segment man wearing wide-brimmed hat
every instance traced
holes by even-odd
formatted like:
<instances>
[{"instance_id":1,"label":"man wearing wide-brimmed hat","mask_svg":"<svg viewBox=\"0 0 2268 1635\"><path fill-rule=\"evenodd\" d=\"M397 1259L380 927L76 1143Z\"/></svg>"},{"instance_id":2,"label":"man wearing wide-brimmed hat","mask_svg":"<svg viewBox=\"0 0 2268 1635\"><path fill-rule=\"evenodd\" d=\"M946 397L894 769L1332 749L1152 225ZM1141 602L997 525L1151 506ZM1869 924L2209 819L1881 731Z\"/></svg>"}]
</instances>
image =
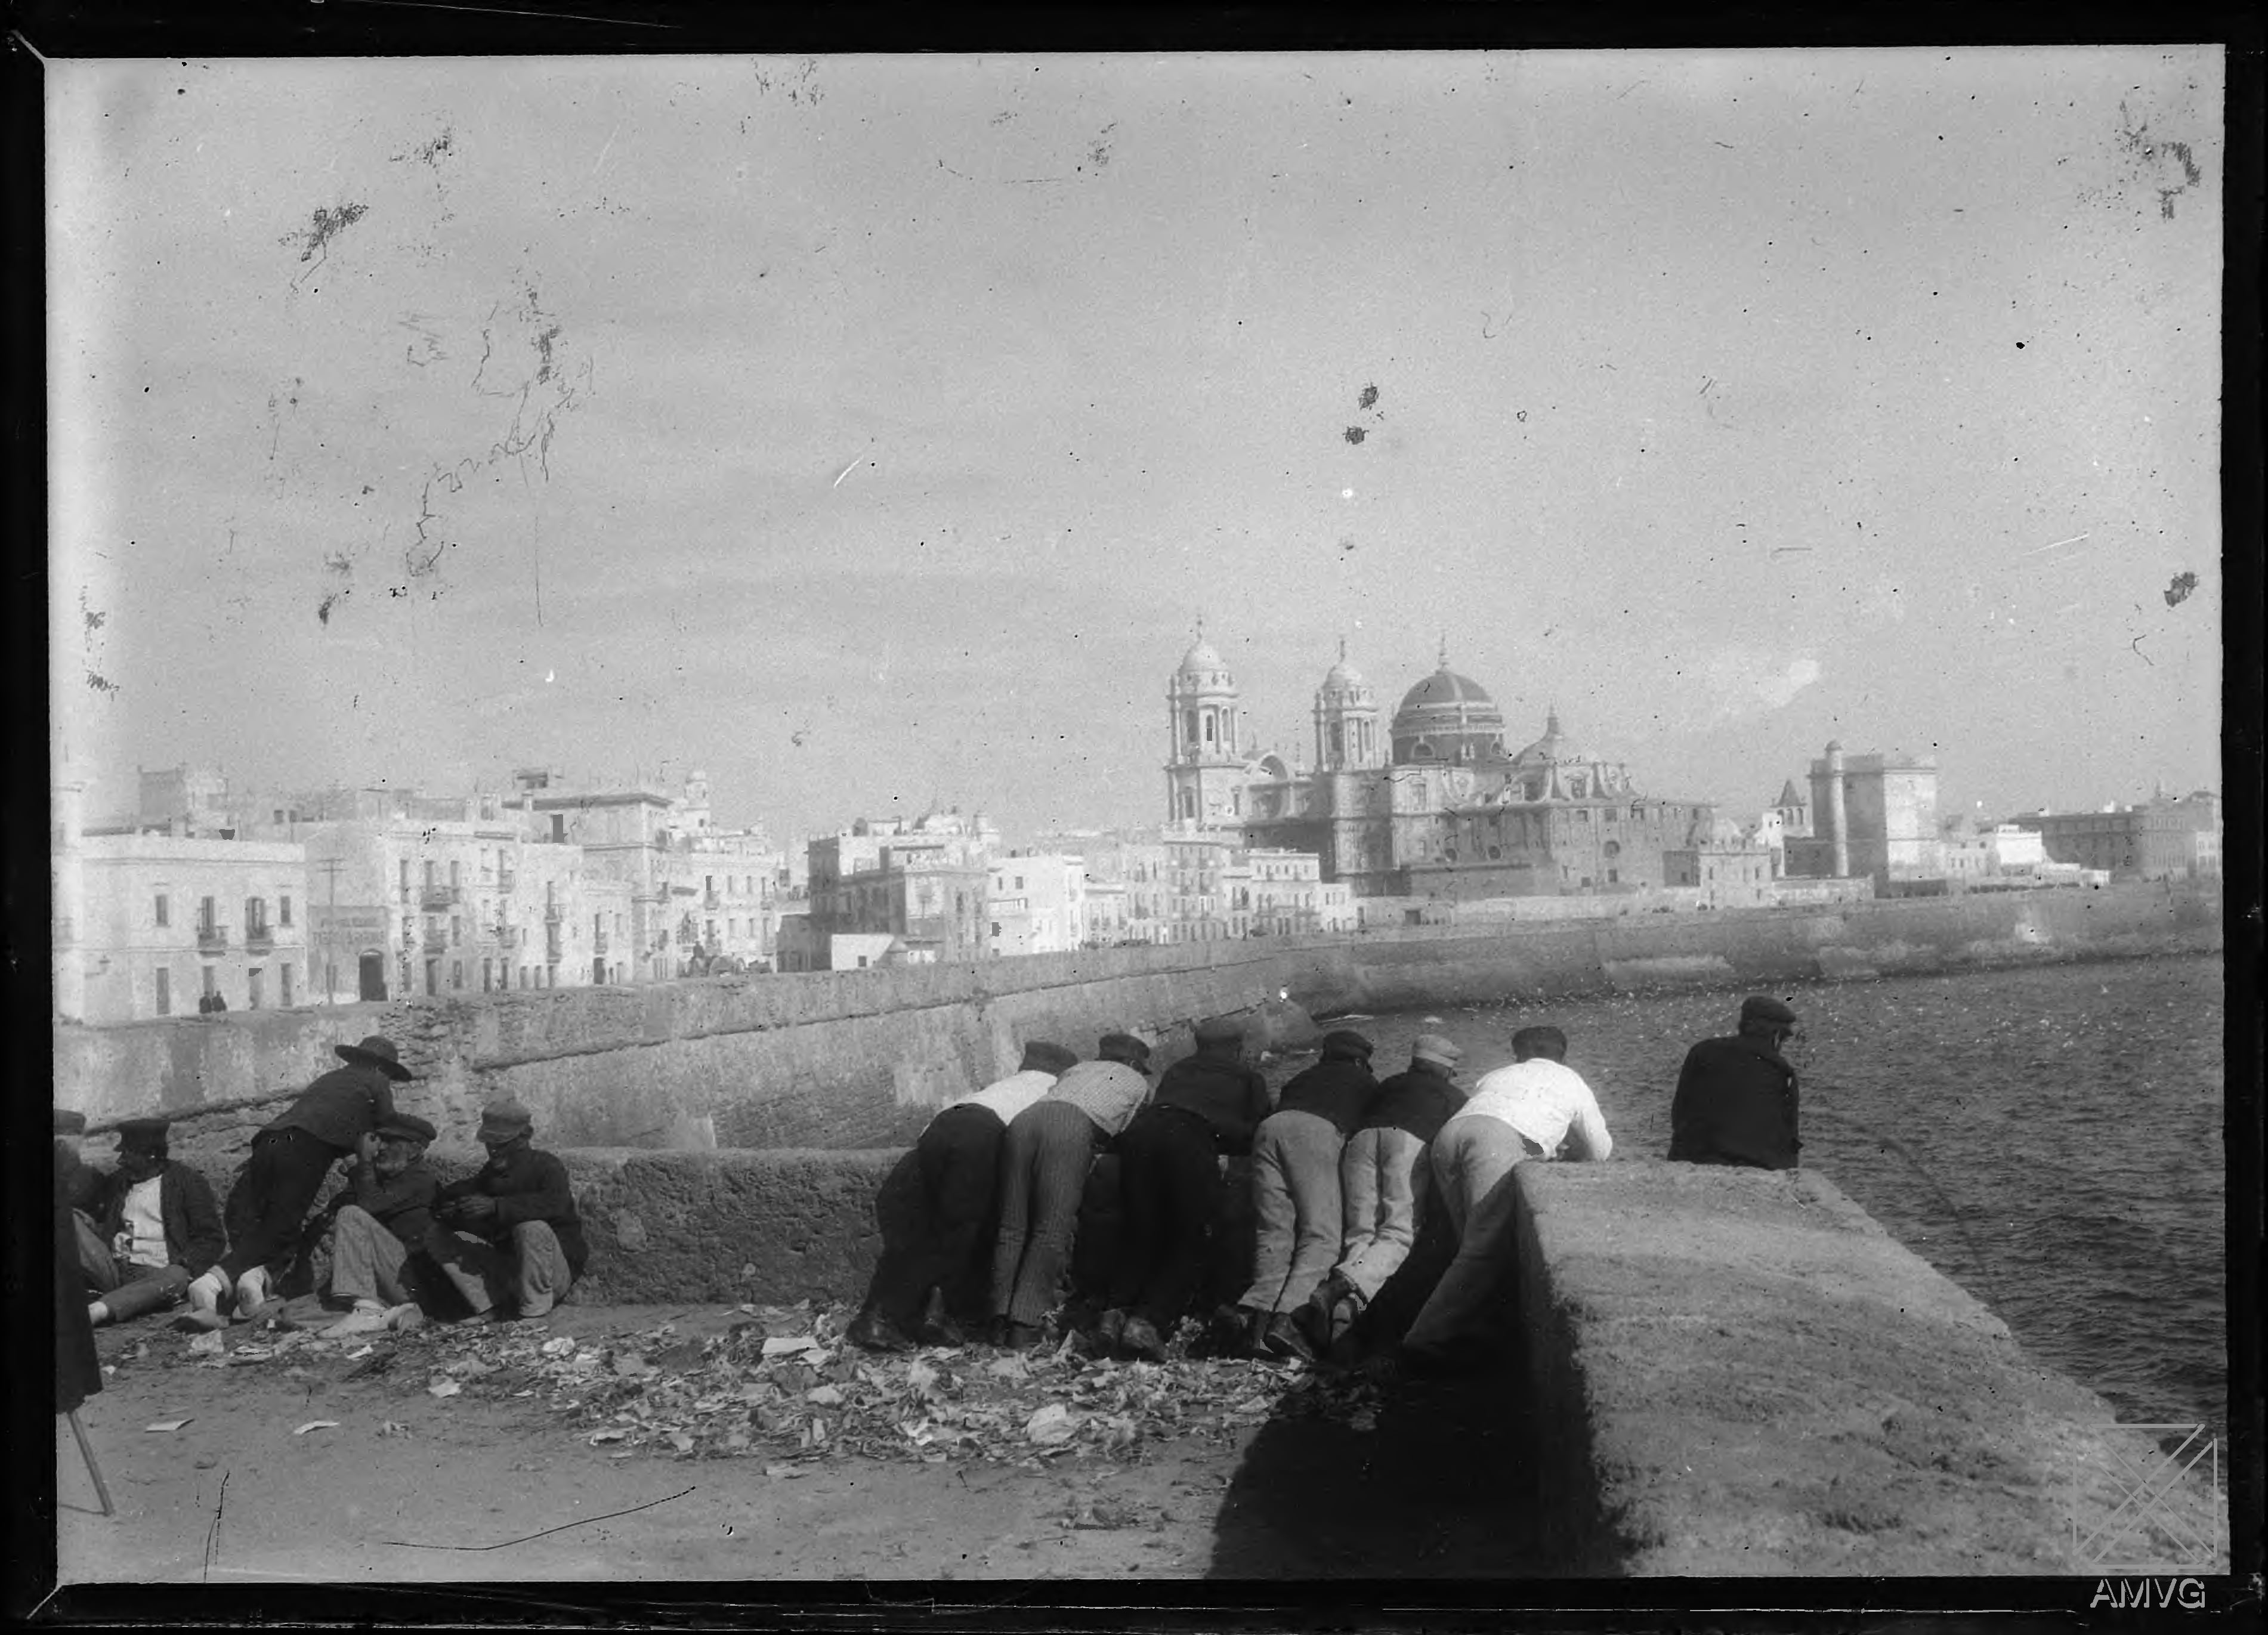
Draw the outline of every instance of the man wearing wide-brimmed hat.
<instances>
[{"instance_id":1,"label":"man wearing wide-brimmed hat","mask_svg":"<svg viewBox=\"0 0 2268 1635\"><path fill-rule=\"evenodd\" d=\"M420 1248L434 1223L433 1211L442 1182L422 1158L438 1131L428 1121L398 1112L376 1130L372 1151L359 1150L332 1208L329 1293L334 1300L351 1301L351 1313L329 1331L333 1337L346 1337L358 1332L422 1327L416 1278L409 1269L411 1253Z\"/></svg>"},{"instance_id":2,"label":"man wearing wide-brimmed hat","mask_svg":"<svg viewBox=\"0 0 2268 1635\"><path fill-rule=\"evenodd\" d=\"M483 1108L476 1137L490 1153L480 1172L441 1189L435 1205L436 1224L424 1236L425 1252L439 1267L477 1322L501 1317L533 1318L547 1315L579 1277L588 1258L568 1170L556 1155L533 1148L533 1115L508 1097Z\"/></svg>"},{"instance_id":3,"label":"man wearing wide-brimmed hat","mask_svg":"<svg viewBox=\"0 0 2268 1635\"><path fill-rule=\"evenodd\" d=\"M1798 1076L1780 1051L1782 1043L1796 1033L1797 1015L1784 1001L1762 994L1742 1001L1736 1035L1702 1041L1690 1049L1681 1071L1671 1108L1672 1137L1668 1156L1673 1161L1782 1169L1798 1167Z\"/></svg>"},{"instance_id":4,"label":"man wearing wide-brimmed hat","mask_svg":"<svg viewBox=\"0 0 2268 1635\"><path fill-rule=\"evenodd\" d=\"M334 1162L362 1149L381 1123L395 1116L392 1086L412 1079L392 1041L375 1034L355 1044L334 1047L343 1065L322 1075L254 1137L250 1158L226 1200L229 1254L190 1290L191 1305L207 1308L232 1292L237 1316L248 1315L269 1299L271 1273L299 1240L306 1217Z\"/></svg>"},{"instance_id":5,"label":"man wearing wide-brimmed hat","mask_svg":"<svg viewBox=\"0 0 2268 1635\"><path fill-rule=\"evenodd\" d=\"M124 1120L119 1126L118 1167L99 1181L90 1212L92 1228L81 1230L83 1264L96 1298L88 1307L89 1321L96 1325L128 1319L177 1303L194 1279L205 1273L220 1256L225 1244L220 1215L209 1185L196 1169L170 1158L168 1120L150 1117Z\"/></svg>"}]
</instances>

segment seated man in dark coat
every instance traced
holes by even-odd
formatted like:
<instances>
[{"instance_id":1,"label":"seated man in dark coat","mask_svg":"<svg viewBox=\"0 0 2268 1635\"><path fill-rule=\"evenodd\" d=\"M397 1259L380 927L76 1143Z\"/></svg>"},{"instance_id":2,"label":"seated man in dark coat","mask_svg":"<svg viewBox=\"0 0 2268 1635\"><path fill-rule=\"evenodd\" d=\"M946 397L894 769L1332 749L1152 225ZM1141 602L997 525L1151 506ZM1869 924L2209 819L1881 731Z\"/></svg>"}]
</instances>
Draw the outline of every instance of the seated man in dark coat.
<instances>
[{"instance_id":1,"label":"seated man in dark coat","mask_svg":"<svg viewBox=\"0 0 2268 1635\"><path fill-rule=\"evenodd\" d=\"M305 1219L335 1161L355 1153L359 1138L394 1116L391 1085L414 1077L400 1062L393 1042L373 1035L356 1045L335 1046L335 1052L347 1065L323 1074L254 1137L250 1158L227 1197L226 1222L230 1250L210 1276L220 1283L219 1293L233 1293L237 1316L247 1316L269 1299L271 1271L301 1240Z\"/></svg>"},{"instance_id":2,"label":"seated man in dark coat","mask_svg":"<svg viewBox=\"0 0 2268 1635\"><path fill-rule=\"evenodd\" d=\"M86 1309L92 1325L122 1321L173 1305L218 1260L225 1246L220 1215L210 1186L195 1169L169 1158L168 1123L163 1117L127 1120L119 1128L118 1167L100 1180L92 1197L92 1232L82 1232L84 1266L97 1298Z\"/></svg>"},{"instance_id":3,"label":"seated man in dark coat","mask_svg":"<svg viewBox=\"0 0 2268 1635\"><path fill-rule=\"evenodd\" d=\"M1778 999L1758 995L1742 1002L1737 1035L1706 1040L1693 1045L1683 1063L1671 1108L1672 1137L1668 1157L1674 1161L1783 1169L1799 1165L1797 1073L1779 1051L1782 1042L1795 1034L1797 1017L1791 1008Z\"/></svg>"},{"instance_id":4,"label":"seated man in dark coat","mask_svg":"<svg viewBox=\"0 0 2268 1635\"><path fill-rule=\"evenodd\" d=\"M568 1172L559 1158L532 1147L532 1115L514 1101L502 1100L484 1107L477 1137L489 1152L489 1161L477 1174L441 1189L433 1211L438 1221L424 1235L424 1250L471 1309L473 1321L489 1321L501 1315L529 1319L547 1315L585 1269L587 1255Z\"/></svg>"},{"instance_id":5,"label":"seated man in dark coat","mask_svg":"<svg viewBox=\"0 0 2268 1635\"><path fill-rule=\"evenodd\" d=\"M335 1197L331 1209L330 1295L353 1303L350 1314L328 1331L334 1339L362 1332L423 1326L416 1281L409 1263L434 1224L433 1209L442 1187L439 1179L422 1160L437 1131L429 1122L398 1112L373 1134L360 1138L346 1186Z\"/></svg>"}]
</instances>

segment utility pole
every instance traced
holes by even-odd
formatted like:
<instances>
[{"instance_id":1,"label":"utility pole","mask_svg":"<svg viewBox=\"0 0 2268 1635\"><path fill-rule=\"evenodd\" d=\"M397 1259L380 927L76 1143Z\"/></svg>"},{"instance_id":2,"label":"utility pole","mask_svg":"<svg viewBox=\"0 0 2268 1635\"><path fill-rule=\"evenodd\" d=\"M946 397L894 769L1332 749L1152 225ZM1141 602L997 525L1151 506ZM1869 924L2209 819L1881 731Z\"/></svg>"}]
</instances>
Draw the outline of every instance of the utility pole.
<instances>
[{"instance_id":1,"label":"utility pole","mask_svg":"<svg viewBox=\"0 0 2268 1635\"><path fill-rule=\"evenodd\" d=\"M335 987L336 923L335 918L336 877L344 865L342 859L331 858L323 860L315 865L325 872L328 878L328 904L322 950L324 965L326 1005L335 1005Z\"/></svg>"}]
</instances>

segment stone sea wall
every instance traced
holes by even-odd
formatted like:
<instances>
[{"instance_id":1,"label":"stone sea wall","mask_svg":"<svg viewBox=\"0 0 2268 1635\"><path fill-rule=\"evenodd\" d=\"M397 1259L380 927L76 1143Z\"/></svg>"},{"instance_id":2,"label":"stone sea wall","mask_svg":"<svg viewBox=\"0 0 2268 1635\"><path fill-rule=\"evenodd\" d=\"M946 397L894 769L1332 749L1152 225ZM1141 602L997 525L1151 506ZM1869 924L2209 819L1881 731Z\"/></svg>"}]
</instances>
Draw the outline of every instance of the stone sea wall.
<instances>
[{"instance_id":1,"label":"stone sea wall","mask_svg":"<svg viewBox=\"0 0 2268 1635\"><path fill-rule=\"evenodd\" d=\"M419 1078L399 1100L447 1130L467 1129L483 1100L511 1094L532 1108L546 1141L574 1146L696 1150L720 1147L857 1148L909 1142L935 1107L1012 1069L1022 1039L1049 1036L1088 1054L1101 1032L1122 1027L1152 1037L1167 1059L1186 1049L1191 1022L1208 1014L1262 1005L1283 991L1315 1014L1690 986L1738 987L2057 961L2214 950L2222 941L2219 897L2138 886L1775 910L1629 917L1498 927L1410 927L1356 934L1099 951L974 963L590 988L55 1029L55 1099L101 1125L151 1110L173 1114L188 1144L233 1146L333 1058L332 1045L378 1031L394 1038Z\"/></svg>"}]
</instances>

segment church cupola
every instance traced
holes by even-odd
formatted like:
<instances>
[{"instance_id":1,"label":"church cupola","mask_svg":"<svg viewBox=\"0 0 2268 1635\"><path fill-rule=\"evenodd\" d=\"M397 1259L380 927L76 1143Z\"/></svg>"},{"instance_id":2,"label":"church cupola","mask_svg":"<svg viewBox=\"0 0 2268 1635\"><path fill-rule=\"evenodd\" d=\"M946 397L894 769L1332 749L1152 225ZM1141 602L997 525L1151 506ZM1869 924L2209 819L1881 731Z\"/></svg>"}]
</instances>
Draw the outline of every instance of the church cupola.
<instances>
[{"instance_id":1,"label":"church cupola","mask_svg":"<svg viewBox=\"0 0 2268 1635\"><path fill-rule=\"evenodd\" d=\"M1383 763L1383 742L1374 691L1347 661L1344 639L1341 639L1338 659L1324 679L1314 697L1315 766L1323 771L1373 767Z\"/></svg>"}]
</instances>

